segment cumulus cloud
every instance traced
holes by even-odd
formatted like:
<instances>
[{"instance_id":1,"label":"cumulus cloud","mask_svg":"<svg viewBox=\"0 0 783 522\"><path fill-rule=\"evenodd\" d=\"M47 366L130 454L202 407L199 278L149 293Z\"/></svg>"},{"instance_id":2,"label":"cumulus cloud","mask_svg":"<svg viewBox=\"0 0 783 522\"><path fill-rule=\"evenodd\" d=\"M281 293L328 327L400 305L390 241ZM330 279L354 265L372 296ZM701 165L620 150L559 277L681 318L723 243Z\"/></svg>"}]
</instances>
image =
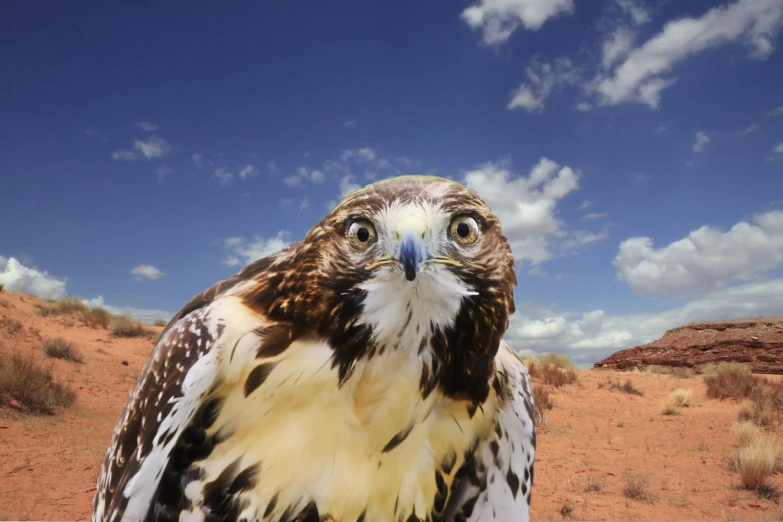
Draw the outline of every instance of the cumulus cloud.
<instances>
[{"instance_id":1,"label":"cumulus cloud","mask_svg":"<svg viewBox=\"0 0 783 522\"><path fill-rule=\"evenodd\" d=\"M618 61L625 58L633 47L636 34L632 31L624 26L620 26L606 36L602 45L602 65L604 69L608 69Z\"/></svg>"},{"instance_id":2,"label":"cumulus cloud","mask_svg":"<svg viewBox=\"0 0 783 522\"><path fill-rule=\"evenodd\" d=\"M163 139L156 136L152 136L147 140L134 140L134 148L140 152L146 159L153 159L167 155L171 149L167 142Z\"/></svg>"},{"instance_id":3,"label":"cumulus cloud","mask_svg":"<svg viewBox=\"0 0 783 522\"><path fill-rule=\"evenodd\" d=\"M546 100L562 86L576 83L579 79L579 74L570 60L566 58L560 58L551 63L540 63L533 60L525 71L528 80L511 93L511 98L507 106L508 110L519 109L524 109L529 112L541 111L544 107Z\"/></svg>"},{"instance_id":4,"label":"cumulus cloud","mask_svg":"<svg viewBox=\"0 0 783 522\"><path fill-rule=\"evenodd\" d=\"M556 251L566 251L601 239L603 235L580 231L568 232L563 222L557 217L556 206L559 201L578 189L579 174L570 167L560 165L549 159L543 157L527 176L515 176L510 169L510 163L506 160L494 163L487 163L464 174L463 183L477 192L498 217L503 225L503 230L510 242L516 261L525 260L535 265L550 259Z\"/></svg>"},{"instance_id":5,"label":"cumulus cloud","mask_svg":"<svg viewBox=\"0 0 783 522\"><path fill-rule=\"evenodd\" d=\"M773 152L777 154L783 154L783 142L782 142L778 144L773 148Z\"/></svg>"},{"instance_id":6,"label":"cumulus cloud","mask_svg":"<svg viewBox=\"0 0 783 522\"><path fill-rule=\"evenodd\" d=\"M377 156L375 150L369 147L365 147L360 149L347 149L342 152L341 157L342 161L345 162L351 160L357 163L363 163L370 162L376 159Z\"/></svg>"},{"instance_id":7,"label":"cumulus cloud","mask_svg":"<svg viewBox=\"0 0 783 522\"><path fill-rule=\"evenodd\" d=\"M616 351L653 341L663 335L666 330L695 321L720 320L743 317L779 315L783 290L783 278L769 281L744 284L711 292L682 306L659 312L612 316L599 309L580 314L555 312L548 310L525 312L524 307L518 307L523 310L512 316L510 326L505 337L517 351L552 352L568 353L579 364L590 364Z\"/></svg>"},{"instance_id":8,"label":"cumulus cloud","mask_svg":"<svg viewBox=\"0 0 783 522\"><path fill-rule=\"evenodd\" d=\"M131 161L136 159L136 154L132 151L123 150L119 150L112 153L111 157L116 160L127 161Z\"/></svg>"},{"instance_id":9,"label":"cumulus cloud","mask_svg":"<svg viewBox=\"0 0 783 522\"><path fill-rule=\"evenodd\" d=\"M203 154L199 153L193 153L192 158L193 164L197 167L201 167L203 164Z\"/></svg>"},{"instance_id":10,"label":"cumulus cloud","mask_svg":"<svg viewBox=\"0 0 783 522\"><path fill-rule=\"evenodd\" d=\"M481 30L484 43L488 45L498 45L507 41L516 29L521 26L530 31L538 30L549 19L562 14L568 14L574 11L574 0L479 0L477 3L465 9L461 14L461 19L471 28L475 30Z\"/></svg>"},{"instance_id":11,"label":"cumulus cloud","mask_svg":"<svg viewBox=\"0 0 783 522\"><path fill-rule=\"evenodd\" d=\"M618 279L625 282L638 294L663 294L676 295L719 288L735 280L752 280L777 267L783 262L783 211L778 210L754 215L755 224L741 221L725 232L711 226L704 226L690 233L687 237L658 249L654 248L652 239L648 237L633 237L622 242L614 261Z\"/></svg>"},{"instance_id":12,"label":"cumulus cloud","mask_svg":"<svg viewBox=\"0 0 783 522\"><path fill-rule=\"evenodd\" d=\"M239 170L238 175L238 177L242 180L244 180L253 175L254 171L253 165L247 164Z\"/></svg>"},{"instance_id":13,"label":"cumulus cloud","mask_svg":"<svg viewBox=\"0 0 783 522\"><path fill-rule=\"evenodd\" d=\"M66 296L66 285L67 279L54 277L47 272L25 266L15 257L6 257L0 256L0 284L7 290L24 292L45 299L59 299Z\"/></svg>"},{"instance_id":14,"label":"cumulus cloud","mask_svg":"<svg viewBox=\"0 0 783 522\"><path fill-rule=\"evenodd\" d=\"M693 55L732 42L739 42L751 49L750 57L761 59L768 57L774 49L774 40L783 20L783 3L778 0L738 0L733 3L713 8L698 18L684 17L668 22L661 32L627 54L626 58L611 72L597 75L590 88L599 96L601 105L614 105L627 102L639 102L654 108L658 107L661 92L675 83L676 79L672 77L664 77L676 64Z\"/></svg>"},{"instance_id":15,"label":"cumulus cloud","mask_svg":"<svg viewBox=\"0 0 783 522\"><path fill-rule=\"evenodd\" d=\"M698 153L704 151L706 147L710 142L710 138L708 134L704 131L698 131L695 136L695 142L693 146L693 151Z\"/></svg>"},{"instance_id":16,"label":"cumulus cloud","mask_svg":"<svg viewBox=\"0 0 783 522\"><path fill-rule=\"evenodd\" d=\"M130 273L134 278L140 281L143 280L156 280L166 275L156 267L152 265L146 265L142 264L144 265L139 265L133 268Z\"/></svg>"},{"instance_id":17,"label":"cumulus cloud","mask_svg":"<svg viewBox=\"0 0 783 522\"><path fill-rule=\"evenodd\" d=\"M142 122L138 122L136 123L136 127L146 132L151 132L159 129L159 125L154 122L144 121Z\"/></svg>"},{"instance_id":18,"label":"cumulus cloud","mask_svg":"<svg viewBox=\"0 0 783 522\"><path fill-rule=\"evenodd\" d=\"M222 167L214 170L212 177L217 181L220 186L225 186L231 183L234 176L233 172L226 168Z\"/></svg>"},{"instance_id":19,"label":"cumulus cloud","mask_svg":"<svg viewBox=\"0 0 783 522\"><path fill-rule=\"evenodd\" d=\"M651 19L650 13L640 0L617 0L617 3L624 12L630 17L632 22L636 25L641 25L650 21Z\"/></svg>"},{"instance_id":20,"label":"cumulus cloud","mask_svg":"<svg viewBox=\"0 0 783 522\"><path fill-rule=\"evenodd\" d=\"M240 263L240 259L247 264L282 250L289 242L286 238L291 234L287 231L279 231L277 235L272 237L266 238L258 235L254 236L251 240L247 240L243 237L231 237L224 240L224 247L230 250L232 253L223 260L223 264L230 266L234 266Z\"/></svg>"}]
</instances>

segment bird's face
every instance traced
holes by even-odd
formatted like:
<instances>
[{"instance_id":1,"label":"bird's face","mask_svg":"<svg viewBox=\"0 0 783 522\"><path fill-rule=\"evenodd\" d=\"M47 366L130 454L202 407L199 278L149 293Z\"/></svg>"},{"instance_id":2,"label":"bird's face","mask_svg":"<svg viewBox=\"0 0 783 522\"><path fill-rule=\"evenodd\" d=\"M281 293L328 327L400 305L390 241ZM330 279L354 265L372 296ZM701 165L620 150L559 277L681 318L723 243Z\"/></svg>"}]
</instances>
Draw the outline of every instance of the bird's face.
<instances>
[{"instance_id":1,"label":"bird's face","mask_svg":"<svg viewBox=\"0 0 783 522\"><path fill-rule=\"evenodd\" d=\"M322 280L327 286L359 306L346 305L356 324L370 326L375 341L402 345L417 344L422 340L459 328L464 338L504 331L513 308L513 287L516 283L512 254L497 219L475 192L454 181L430 176L402 176L372 184L349 195L308 236L305 242L318 242Z\"/></svg>"}]
</instances>

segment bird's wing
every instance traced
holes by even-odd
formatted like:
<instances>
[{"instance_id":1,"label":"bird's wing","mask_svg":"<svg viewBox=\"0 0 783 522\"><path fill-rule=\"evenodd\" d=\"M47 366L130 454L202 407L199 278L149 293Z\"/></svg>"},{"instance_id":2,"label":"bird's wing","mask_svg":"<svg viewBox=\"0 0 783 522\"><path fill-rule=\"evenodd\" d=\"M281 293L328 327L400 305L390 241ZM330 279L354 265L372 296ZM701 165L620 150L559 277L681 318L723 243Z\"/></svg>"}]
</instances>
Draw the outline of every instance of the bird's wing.
<instances>
[{"instance_id":1,"label":"bird's wing","mask_svg":"<svg viewBox=\"0 0 783 522\"><path fill-rule=\"evenodd\" d=\"M499 401L497 421L490 436L480 441L472 457L468 459L455 477L444 519L448 521L491 521L520 522L529 520L529 510L534 471L534 459L536 442L534 404L530 378L526 367L520 358L504 340L496 358L496 375L493 381L493 387Z\"/></svg>"},{"instance_id":2,"label":"bird's wing","mask_svg":"<svg viewBox=\"0 0 783 522\"><path fill-rule=\"evenodd\" d=\"M232 365L222 363L247 333L254 333L249 340L258 341L261 329L268 326L263 319L249 312L239 298L231 295L256 274L267 269L274 261L274 256L250 265L233 277L219 283L193 298L168 324L140 372L135 389L131 393L115 427L101 470L94 499L93 522L129 522L146 519L152 505L154 511L162 508L153 506L165 483L161 483L161 476L172 479L172 471L185 472L196 451L219 408L219 399L210 397L210 391L227 378L226 372ZM273 341L275 335L266 337Z\"/></svg>"}]
</instances>

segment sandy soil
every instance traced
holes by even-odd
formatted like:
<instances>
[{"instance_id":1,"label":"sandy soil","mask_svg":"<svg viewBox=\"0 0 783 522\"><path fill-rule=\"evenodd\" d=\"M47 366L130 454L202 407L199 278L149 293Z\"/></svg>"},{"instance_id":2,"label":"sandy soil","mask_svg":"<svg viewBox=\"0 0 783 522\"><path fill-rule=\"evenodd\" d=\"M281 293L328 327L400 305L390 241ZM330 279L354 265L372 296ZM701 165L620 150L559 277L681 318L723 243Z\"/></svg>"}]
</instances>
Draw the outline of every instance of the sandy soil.
<instances>
[{"instance_id":1,"label":"sandy soil","mask_svg":"<svg viewBox=\"0 0 783 522\"><path fill-rule=\"evenodd\" d=\"M707 399L701 378L677 379L669 376L589 370L579 372L579 382L556 390L554 409L546 412L546 420L540 427L532 513L534 519L627 520L783 520L783 506L738 488L739 479L727 465L734 448L730 428L737 418L737 403ZM54 416L33 416L0 407L0 520L89 520L98 471L111 431L153 341L149 339L113 339L106 330L87 328L64 317L37 317L35 305L45 303L24 294L4 292L0 294L0 318L9 317L21 322L24 328L12 336L0 328L0 358L17 349L38 353L41 362L52 363L57 379L69 381L79 394L75 406ZM85 357L84 365L48 360L40 349L44 339L61 336L76 344ZM662 416L658 410L670 392L680 385L693 391L693 405L677 416ZM647 480L648 500L631 500L623 494L628 472ZM645 395L641 397L609 390L610 381L622 383L628 377ZM774 476L775 483L783 489L783 475Z\"/></svg>"}]
</instances>

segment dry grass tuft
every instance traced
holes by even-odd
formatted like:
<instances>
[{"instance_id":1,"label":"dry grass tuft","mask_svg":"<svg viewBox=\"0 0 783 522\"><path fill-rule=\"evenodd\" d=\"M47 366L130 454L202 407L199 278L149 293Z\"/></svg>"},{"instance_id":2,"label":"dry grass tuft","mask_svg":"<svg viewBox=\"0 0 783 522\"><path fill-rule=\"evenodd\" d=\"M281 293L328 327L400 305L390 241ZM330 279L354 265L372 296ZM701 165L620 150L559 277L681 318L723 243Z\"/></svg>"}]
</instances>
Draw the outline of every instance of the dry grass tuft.
<instances>
[{"instance_id":1,"label":"dry grass tuft","mask_svg":"<svg viewBox=\"0 0 783 522\"><path fill-rule=\"evenodd\" d=\"M692 402L692 398L693 394L691 390L684 388L680 387L675 389L670 396L669 399L675 406L680 407L689 407Z\"/></svg>"},{"instance_id":2,"label":"dry grass tuft","mask_svg":"<svg viewBox=\"0 0 783 522\"><path fill-rule=\"evenodd\" d=\"M544 410L550 410L553 408L554 404L550 395L550 391L545 387L541 385L536 384L532 387L535 409L536 424L541 424L544 419Z\"/></svg>"},{"instance_id":3,"label":"dry grass tuft","mask_svg":"<svg viewBox=\"0 0 783 522\"><path fill-rule=\"evenodd\" d=\"M753 423L749 421L743 421L736 424L732 427L732 432L737 440L737 444L741 447L747 447L759 437L761 433L758 427Z\"/></svg>"},{"instance_id":4,"label":"dry grass tuft","mask_svg":"<svg viewBox=\"0 0 783 522\"><path fill-rule=\"evenodd\" d=\"M578 378L572 362L566 355L553 353L542 355L538 360L529 357L525 360L531 378L538 380L543 384L559 387L569 384L573 384L577 382Z\"/></svg>"},{"instance_id":5,"label":"dry grass tuft","mask_svg":"<svg viewBox=\"0 0 783 522\"><path fill-rule=\"evenodd\" d=\"M20 322L8 317L3 317L5 318L0 319L0 325L7 333L12 335L16 333L22 329L22 325Z\"/></svg>"},{"instance_id":6,"label":"dry grass tuft","mask_svg":"<svg viewBox=\"0 0 783 522\"><path fill-rule=\"evenodd\" d=\"M84 360L83 355L77 350L73 344L61 338L56 338L45 341L44 350L47 356L81 364Z\"/></svg>"},{"instance_id":7,"label":"dry grass tuft","mask_svg":"<svg viewBox=\"0 0 783 522\"><path fill-rule=\"evenodd\" d=\"M655 374L669 375L674 377L683 379L693 377L693 372L687 368L683 367L675 367L660 365L652 365L648 365L644 367L644 371L648 373Z\"/></svg>"},{"instance_id":8,"label":"dry grass tuft","mask_svg":"<svg viewBox=\"0 0 783 522\"><path fill-rule=\"evenodd\" d=\"M110 322L109 327L111 334L118 337L139 337L147 335L147 330L139 323L131 318L126 316L114 316Z\"/></svg>"},{"instance_id":9,"label":"dry grass tuft","mask_svg":"<svg viewBox=\"0 0 783 522\"><path fill-rule=\"evenodd\" d=\"M108 328L113 315L105 309L101 307L94 307L87 310L82 311L82 320L87 327L96 328Z\"/></svg>"},{"instance_id":10,"label":"dry grass tuft","mask_svg":"<svg viewBox=\"0 0 783 522\"><path fill-rule=\"evenodd\" d=\"M674 404L668 401L661 407L661 414L669 416L680 415L681 413L680 409Z\"/></svg>"},{"instance_id":11,"label":"dry grass tuft","mask_svg":"<svg viewBox=\"0 0 783 522\"><path fill-rule=\"evenodd\" d=\"M655 501L655 497L650 491L649 486L649 482L646 476L641 474L637 475L630 472L626 472L625 479L625 485L623 489L623 494L628 498L641 501L643 500L652 503Z\"/></svg>"},{"instance_id":12,"label":"dry grass tuft","mask_svg":"<svg viewBox=\"0 0 783 522\"><path fill-rule=\"evenodd\" d=\"M575 508L573 504L570 500L566 500L560 509L560 513L564 519L572 518Z\"/></svg>"},{"instance_id":13,"label":"dry grass tuft","mask_svg":"<svg viewBox=\"0 0 783 522\"><path fill-rule=\"evenodd\" d=\"M597 492L601 491L604 487L604 483L600 478L590 475L587 479L585 490L587 492Z\"/></svg>"},{"instance_id":14,"label":"dry grass tuft","mask_svg":"<svg viewBox=\"0 0 783 522\"><path fill-rule=\"evenodd\" d=\"M705 373L705 381L707 385L707 395L712 398L724 399L728 398L741 399L748 398L759 385L759 379L751 374L750 365L734 362L721 361L714 369L714 373Z\"/></svg>"},{"instance_id":15,"label":"dry grass tuft","mask_svg":"<svg viewBox=\"0 0 783 522\"><path fill-rule=\"evenodd\" d=\"M621 385L617 383L613 383L610 388L611 390L633 395L644 396L643 392L634 386L634 384L629 380L627 380Z\"/></svg>"},{"instance_id":16,"label":"dry grass tuft","mask_svg":"<svg viewBox=\"0 0 783 522\"><path fill-rule=\"evenodd\" d=\"M739 414L740 420L749 420L762 427L769 429L775 429L783 425L783 382L771 382L752 374L749 365L733 362L721 362L712 369L712 373L705 377L708 397L723 399L731 398L744 401ZM705 364L706 370L710 371L709 366Z\"/></svg>"},{"instance_id":17,"label":"dry grass tuft","mask_svg":"<svg viewBox=\"0 0 783 522\"><path fill-rule=\"evenodd\" d=\"M53 414L56 408L70 406L75 402L76 394L73 389L54 380L50 369L38 366L32 354L25 356L17 352L8 357L0 357L0 404L5 404L18 410L33 413Z\"/></svg>"},{"instance_id":18,"label":"dry grass tuft","mask_svg":"<svg viewBox=\"0 0 783 522\"><path fill-rule=\"evenodd\" d=\"M167 321L166 321L162 319L156 319L154 322L154 326L159 327L164 327L168 324Z\"/></svg>"},{"instance_id":19,"label":"dry grass tuft","mask_svg":"<svg viewBox=\"0 0 783 522\"><path fill-rule=\"evenodd\" d=\"M736 456L734 465L740 476L743 487L752 490L761 490L769 487L768 482L780 464L781 454L781 445L779 441L770 436L758 436L745 446L740 448Z\"/></svg>"}]
</instances>

